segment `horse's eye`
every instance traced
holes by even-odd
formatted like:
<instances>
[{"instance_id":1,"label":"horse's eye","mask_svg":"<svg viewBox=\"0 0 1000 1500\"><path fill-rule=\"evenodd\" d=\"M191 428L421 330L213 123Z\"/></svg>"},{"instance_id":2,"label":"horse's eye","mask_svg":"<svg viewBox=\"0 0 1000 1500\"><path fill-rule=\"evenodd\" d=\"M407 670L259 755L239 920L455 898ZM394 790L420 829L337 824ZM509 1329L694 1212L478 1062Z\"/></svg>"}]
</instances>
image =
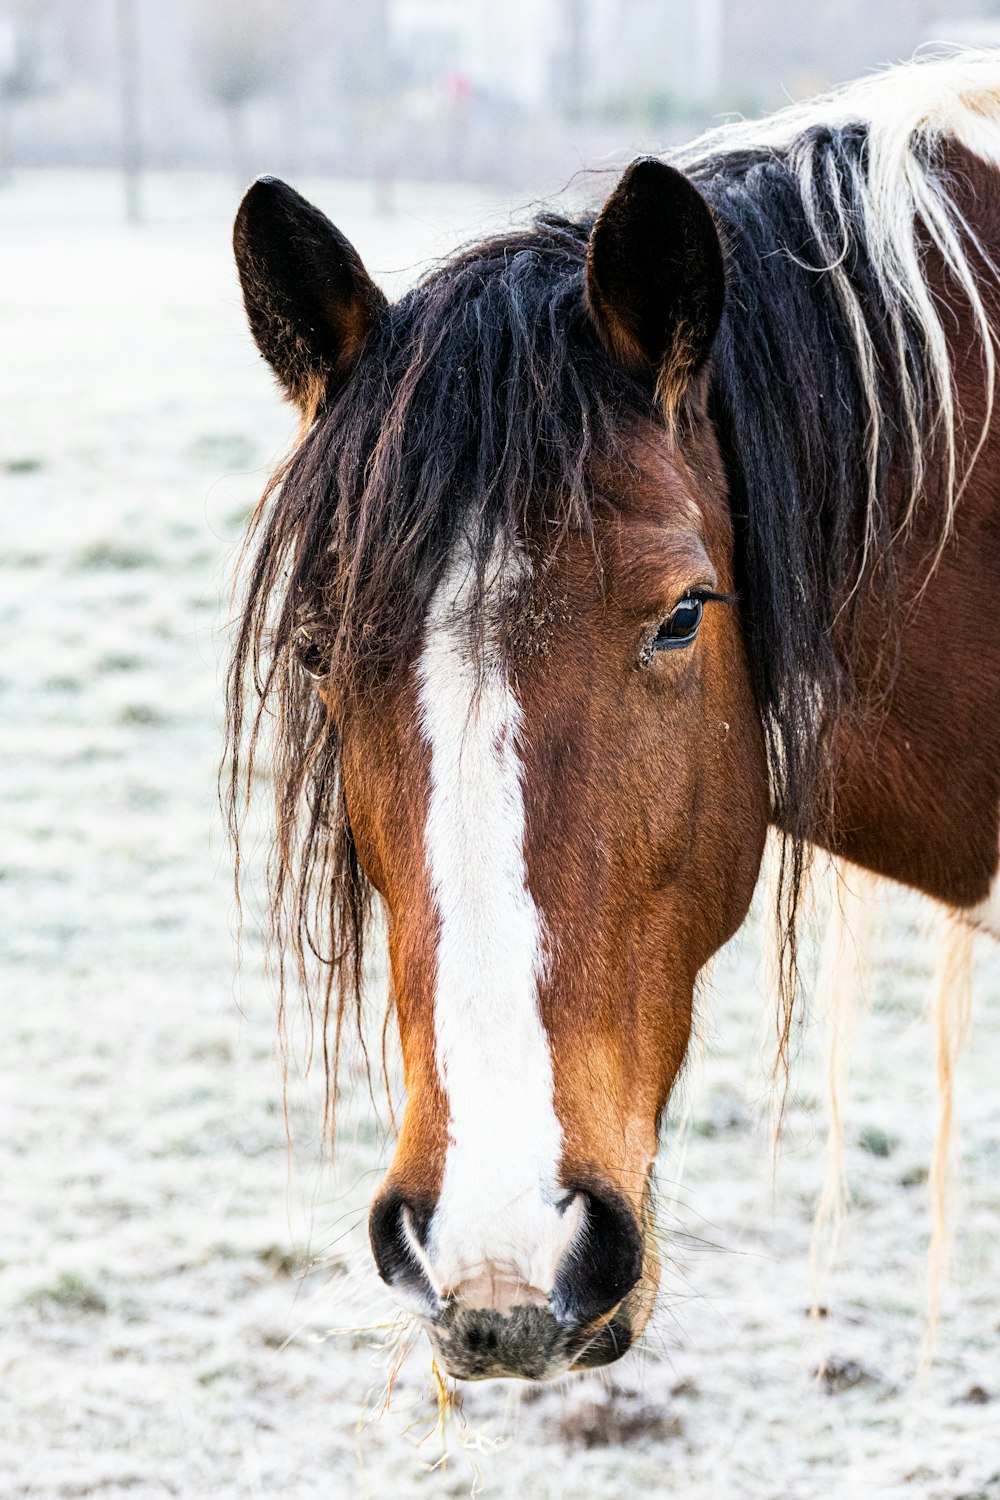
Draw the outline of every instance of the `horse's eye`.
<instances>
[{"instance_id":1,"label":"horse's eye","mask_svg":"<svg viewBox=\"0 0 1000 1500\"><path fill-rule=\"evenodd\" d=\"M328 671L327 653L323 642L303 628L298 631L296 643L296 652L300 664L308 676L316 680L322 679Z\"/></svg>"},{"instance_id":2,"label":"horse's eye","mask_svg":"<svg viewBox=\"0 0 1000 1500\"><path fill-rule=\"evenodd\" d=\"M661 623L652 644L655 651L686 646L693 641L698 632L703 612L703 600L696 596L684 596Z\"/></svg>"}]
</instances>

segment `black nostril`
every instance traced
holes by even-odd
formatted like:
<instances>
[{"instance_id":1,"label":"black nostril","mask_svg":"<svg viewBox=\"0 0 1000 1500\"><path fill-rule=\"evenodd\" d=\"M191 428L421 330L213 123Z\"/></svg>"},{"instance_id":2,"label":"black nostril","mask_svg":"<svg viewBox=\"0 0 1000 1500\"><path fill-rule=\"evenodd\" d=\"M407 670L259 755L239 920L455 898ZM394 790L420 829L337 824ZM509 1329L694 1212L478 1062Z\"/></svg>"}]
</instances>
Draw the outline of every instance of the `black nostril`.
<instances>
[{"instance_id":1,"label":"black nostril","mask_svg":"<svg viewBox=\"0 0 1000 1500\"><path fill-rule=\"evenodd\" d=\"M465 1332L465 1341L467 1349L474 1353L483 1350L494 1352L498 1350L500 1341L496 1329L491 1327L485 1330L477 1325L470 1325Z\"/></svg>"},{"instance_id":2,"label":"black nostril","mask_svg":"<svg viewBox=\"0 0 1000 1500\"><path fill-rule=\"evenodd\" d=\"M406 1222L422 1247L425 1242L433 1209L407 1198L397 1189L383 1190L374 1201L369 1217L369 1234L372 1251L380 1277L390 1286L409 1285L425 1293L432 1294L424 1273L414 1255L411 1237L407 1232Z\"/></svg>"},{"instance_id":3,"label":"black nostril","mask_svg":"<svg viewBox=\"0 0 1000 1500\"><path fill-rule=\"evenodd\" d=\"M579 1189L585 1201L585 1223L579 1238L572 1248L557 1279L553 1294L553 1302L562 1317L579 1324L586 1324L608 1312L620 1303L641 1277L644 1258L643 1234L634 1213L616 1192L602 1187L600 1194L588 1188Z\"/></svg>"}]
</instances>

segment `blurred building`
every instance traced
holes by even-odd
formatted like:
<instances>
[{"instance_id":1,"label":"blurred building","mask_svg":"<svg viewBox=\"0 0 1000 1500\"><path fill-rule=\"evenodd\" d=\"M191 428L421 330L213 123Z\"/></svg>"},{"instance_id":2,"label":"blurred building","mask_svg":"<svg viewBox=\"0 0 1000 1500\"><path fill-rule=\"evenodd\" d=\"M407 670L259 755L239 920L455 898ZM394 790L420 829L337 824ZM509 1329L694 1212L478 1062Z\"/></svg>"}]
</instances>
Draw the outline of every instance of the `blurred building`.
<instances>
[{"instance_id":1,"label":"blurred building","mask_svg":"<svg viewBox=\"0 0 1000 1500\"><path fill-rule=\"evenodd\" d=\"M13 163L109 164L119 154L122 128L120 89L122 66L134 69L141 153L147 163L166 166L231 166L242 175L264 169L478 177L525 181L636 143L664 143L690 133L727 111L754 112L902 57L931 38L1000 46L1000 0L816 0L794 7L785 0L481 0L0 0L0 102ZM121 32L126 17L135 31L135 53L122 52Z\"/></svg>"},{"instance_id":2,"label":"blurred building","mask_svg":"<svg viewBox=\"0 0 1000 1500\"><path fill-rule=\"evenodd\" d=\"M757 99L769 103L852 77L871 67L909 57L921 44L938 38L985 46L1000 43L1000 5L984 0L962 0L952 5L936 0L819 0L791 7L786 0L512 0L500 7L492 0L394 0L388 7L390 32L404 53L416 42L425 57L464 69L475 86L492 96L509 98L531 109L599 109L649 100L716 107L734 99Z\"/></svg>"}]
</instances>

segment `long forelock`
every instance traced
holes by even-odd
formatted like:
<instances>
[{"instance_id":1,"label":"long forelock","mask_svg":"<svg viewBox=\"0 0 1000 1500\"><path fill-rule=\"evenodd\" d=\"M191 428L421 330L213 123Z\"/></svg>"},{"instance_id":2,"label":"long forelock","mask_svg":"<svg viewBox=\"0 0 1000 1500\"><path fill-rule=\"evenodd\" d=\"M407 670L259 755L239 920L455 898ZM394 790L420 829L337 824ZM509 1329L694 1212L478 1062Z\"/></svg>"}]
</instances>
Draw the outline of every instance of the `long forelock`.
<instances>
[{"instance_id":1,"label":"long forelock","mask_svg":"<svg viewBox=\"0 0 1000 1500\"><path fill-rule=\"evenodd\" d=\"M471 578L464 598L470 647L481 668L497 642L498 576L508 577L532 538L552 549L566 530L592 536L595 501L589 473L595 455L628 468L627 441L637 422L656 416L651 392L610 365L584 310L583 285L588 226L549 216L522 230L475 245L431 274L385 316L341 396L325 408L271 483L254 517L246 546L245 598L228 681L228 816L236 844L253 788L255 759L265 748L272 763L275 833L268 874L271 935L282 991L294 980L316 1017L329 1080L335 1077L343 1020L352 1003L360 1005L372 893L360 867L343 797L338 726L297 659L296 647L304 627L347 705L381 691L415 660L438 583L456 555L466 556Z\"/></svg>"},{"instance_id":2,"label":"long forelock","mask_svg":"<svg viewBox=\"0 0 1000 1500\"><path fill-rule=\"evenodd\" d=\"M623 431L631 418L655 412L649 392L612 369L585 314L582 292L587 228L550 217L518 233L483 243L434 272L394 309L343 395L321 419L301 451L302 474L293 468L285 482L295 489L313 488L323 513L324 550L299 549L295 569L298 595L313 599L334 625L333 660L341 677L363 681L413 657L438 580L459 546L470 551L476 583L468 604L474 617L487 595L487 575L497 552L520 546L541 532L553 541L564 528L590 533L592 525L591 460L623 451Z\"/></svg>"}]
</instances>

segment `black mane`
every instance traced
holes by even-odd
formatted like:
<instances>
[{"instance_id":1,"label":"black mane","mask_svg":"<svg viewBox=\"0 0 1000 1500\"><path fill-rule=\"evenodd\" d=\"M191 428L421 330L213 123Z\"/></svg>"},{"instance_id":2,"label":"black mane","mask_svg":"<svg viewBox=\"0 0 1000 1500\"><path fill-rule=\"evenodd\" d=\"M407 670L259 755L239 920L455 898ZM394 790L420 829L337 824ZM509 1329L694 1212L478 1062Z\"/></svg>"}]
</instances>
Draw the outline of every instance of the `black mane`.
<instances>
[{"instance_id":1,"label":"black mane","mask_svg":"<svg viewBox=\"0 0 1000 1500\"><path fill-rule=\"evenodd\" d=\"M711 409L727 468L736 533L736 561L755 693L769 739L778 823L799 838L823 821L817 803L824 777L825 731L848 705L860 711L850 673L857 624L876 578L888 598L893 587L893 543L915 466L924 464L907 428L893 419L903 376L918 395L918 425L927 439L923 341L912 320L899 347L886 314L884 294L859 229L862 206L856 202L854 222L842 222L837 206L864 170L868 133L860 126L814 131L812 145L825 165L807 216L799 177L785 158L763 151L705 165L693 175L710 203L727 247L727 309L712 356ZM867 332L875 349L880 423L873 442L865 377L846 315L815 232L815 222L843 246L842 269L865 311Z\"/></svg>"}]
</instances>

